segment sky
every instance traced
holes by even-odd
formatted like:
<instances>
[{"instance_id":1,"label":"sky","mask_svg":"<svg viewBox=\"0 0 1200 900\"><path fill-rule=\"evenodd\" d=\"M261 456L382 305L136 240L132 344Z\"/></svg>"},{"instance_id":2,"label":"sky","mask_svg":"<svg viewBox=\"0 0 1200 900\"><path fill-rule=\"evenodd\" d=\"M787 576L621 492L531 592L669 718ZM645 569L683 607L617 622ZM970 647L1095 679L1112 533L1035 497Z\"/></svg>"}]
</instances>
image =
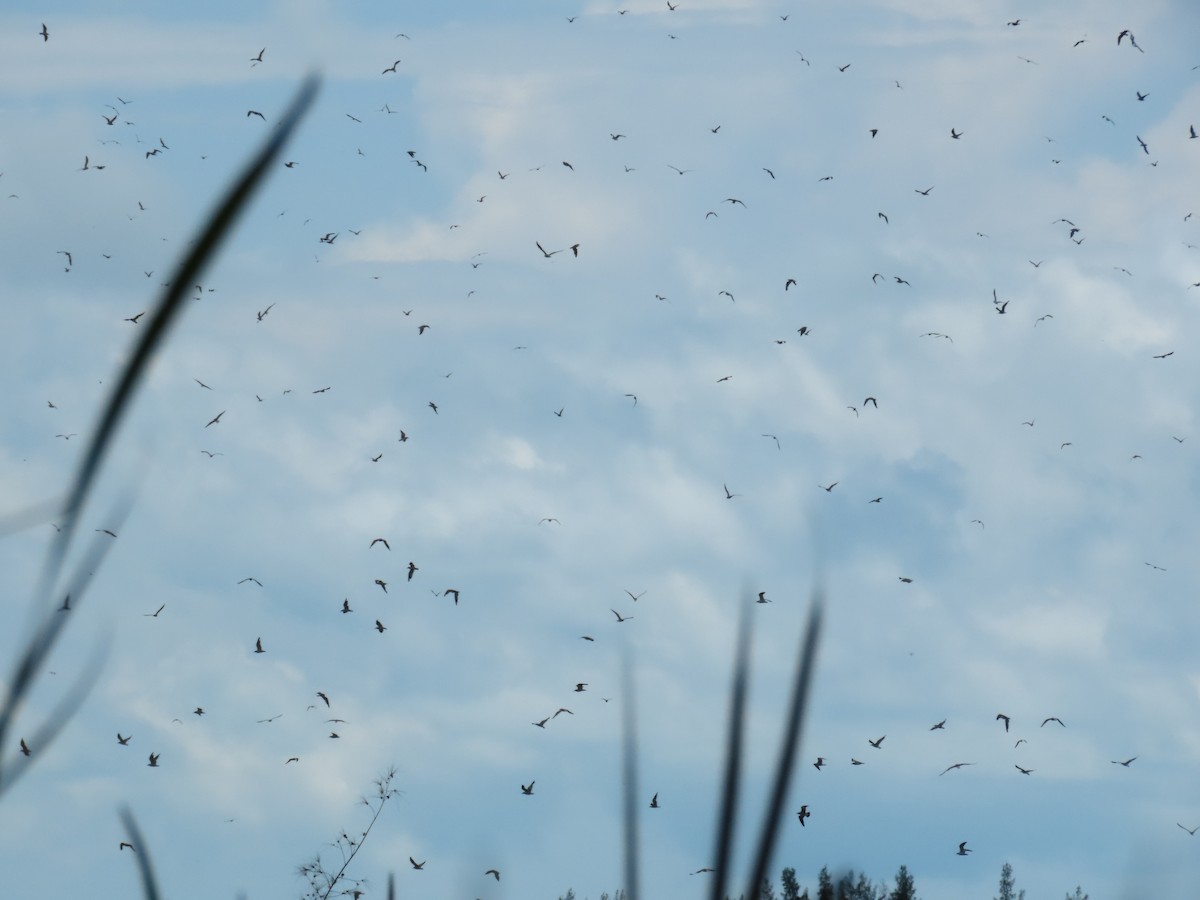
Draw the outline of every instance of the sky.
<instances>
[{"instance_id":1,"label":"sky","mask_svg":"<svg viewBox=\"0 0 1200 900\"><path fill-rule=\"evenodd\" d=\"M409 897L596 897L621 886L621 660L631 660L638 727L641 875L646 897L700 896L710 862L737 622L744 604L754 626L745 782L735 872L748 865L812 592L827 604L811 701L775 860L812 888L822 865L888 880L906 864L923 900L993 897L1004 861L1030 896L1191 897L1200 872L1200 678L1197 558L1200 205L1200 10L1186 0L1021 2L709 0L346 3L305 2L189 6L74 2L0 14L0 379L0 497L6 514L62 496L99 409L160 291L220 193L269 134L307 73L320 73L319 97L188 302L135 401L79 527L83 546L102 537L112 545L1 753L10 762L97 652L104 662L80 711L1 802L0 855L13 896L129 895L138 879L116 811L129 805L170 898L300 896L298 866L366 827L372 782L393 766L397 788L352 866L368 898L382 896L389 870ZM0 659L12 660L39 609L33 593L58 520L53 515L0 540L6 611Z\"/></svg>"}]
</instances>

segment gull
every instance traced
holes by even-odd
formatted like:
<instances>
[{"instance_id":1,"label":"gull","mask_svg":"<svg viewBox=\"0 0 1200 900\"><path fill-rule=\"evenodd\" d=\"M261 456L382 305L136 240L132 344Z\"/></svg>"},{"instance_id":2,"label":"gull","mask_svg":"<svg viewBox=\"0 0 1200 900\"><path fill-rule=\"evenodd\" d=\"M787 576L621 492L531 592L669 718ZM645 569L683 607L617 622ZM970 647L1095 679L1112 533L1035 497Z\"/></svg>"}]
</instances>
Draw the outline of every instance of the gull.
<instances>
[{"instance_id":1,"label":"gull","mask_svg":"<svg viewBox=\"0 0 1200 900\"><path fill-rule=\"evenodd\" d=\"M1017 20L1010 21L1006 23L1008 26L1013 27L1019 26L1021 19L1015 19Z\"/></svg>"},{"instance_id":2,"label":"gull","mask_svg":"<svg viewBox=\"0 0 1200 900\"><path fill-rule=\"evenodd\" d=\"M252 109L247 111L246 117L257 116L261 119L265 121L265 115L258 111Z\"/></svg>"},{"instance_id":3,"label":"gull","mask_svg":"<svg viewBox=\"0 0 1200 900\"><path fill-rule=\"evenodd\" d=\"M282 716L282 714L275 714L277 715L261 720L256 720L256 723L270 723Z\"/></svg>"},{"instance_id":4,"label":"gull","mask_svg":"<svg viewBox=\"0 0 1200 900\"><path fill-rule=\"evenodd\" d=\"M727 485L723 484L723 488L725 492L726 499L731 499L735 497L740 496L740 494L736 494L729 491Z\"/></svg>"},{"instance_id":5,"label":"gull","mask_svg":"<svg viewBox=\"0 0 1200 900\"><path fill-rule=\"evenodd\" d=\"M378 632L382 634L386 630L386 626L383 625L380 620L376 619L375 622L375 627Z\"/></svg>"},{"instance_id":6,"label":"gull","mask_svg":"<svg viewBox=\"0 0 1200 900\"><path fill-rule=\"evenodd\" d=\"M271 303L264 309L256 312L257 321L261 322L273 307L276 303Z\"/></svg>"},{"instance_id":7,"label":"gull","mask_svg":"<svg viewBox=\"0 0 1200 900\"><path fill-rule=\"evenodd\" d=\"M1194 836L1197 830L1200 829L1200 826L1189 829L1177 822L1178 827L1186 831L1189 835Z\"/></svg>"},{"instance_id":8,"label":"gull","mask_svg":"<svg viewBox=\"0 0 1200 900\"><path fill-rule=\"evenodd\" d=\"M149 767L158 767L158 761L160 754L150 753L148 759L149 759L148 764Z\"/></svg>"},{"instance_id":9,"label":"gull","mask_svg":"<svg viewBox=\"0 0 1200 900\"><path fill-rule=\"evenodd\" d=\"M888 217L882 212L878 212L877 217L882 219L886 224L890 224Z\"/></svg>"},{"instance_id":10,"label":"gull","mask_svg":"<svg viewBox=\"0 0 1200 900\"><path fill-rule=\"evenodd\" d=\"M402 60L397 59L390 67L383 70L380 74L394 73L398 73L397 67Z\"/></svg>"},{"instance_id":11,"label":"gull","mask_svg":"<svg viewBox=\"0 0 1200 900\"><path fill-rule=\"evenodd\" d=\"M880 749L882 743L886 736L886 734L875 740L868 740L868 743L876 749Z\"/></svg>"},{"instance_id":12,"label":"gull","mask_svg":"<svg viewBox=\"0 0 1200 900\"><path fill-rule=\"evenodd\" d=\"M574 689L574 692L584 692L589 683L577 683Z\"/></svg>"},{"instance_id":13,"label":"gull","mask_svg":"<svg viewBox=\"0 0 1200 900\"><path fill-rule=\"evenodd\" d=\"M777 449L781 449L780 443L778 437L773 434L762 434L761 436L773 439L777 446Z\"/></svg>"},{"instance_id":14,"label":"gull","mask_svg":"<svg viewBox=\"0 0 1200 900\"><path fill-rule=\"evenodd\" d=\"M301 761L299 757L293 756L285 760L285 765L289 764L293 762Z\"/></svg>"},{"instance_id":15,"label":"gull","mask_svg":"<svg viewBox=\"0 0 1200 900\"><path fill-rule=\"evenodd\" d=\"M788 278L785 282L785 291L787 291L790 286L797 285L797 282L795 278Z\"/></svg>"},{"instance_id":16,"label":"gull","mask_svg":"<svg viewBox=\"0 0 1200 900\"><path fill-rule=\"evenodd\" d=\"M838 66L839 71L844 73L852 64L847 64L843 66Z\"/></svg>"},{"instance_id":17,"label":"gull","mask_svg":"<svg viewBox=\"0 0 1200 900\"><path fill-rule=\"evenodd\" d=\"M771 169L763 167L762 171L766 172L774 181L775 177L776 177Z\"/></svg>"},{"instance_id":18,"label":"gull","mask_svg":"<svg viewBox=\"0 0 1200 900\"><path fill-rule=\"evenodd\" d=\"M960 139L964 133L957 131L952 127L950 131L950 136L954 139Z\"/></svg>"},{"instance_id":19,"label":"gull","mask_svg":"<svg viewBox=\"0 0 1200 900\"><path fill-rule=\"evenodd\" d=\"M261 638L256 638L256 648L254 652L258 654L266 653L262 646Z\"/></svg>"},{"instance_id":20,"label":"gull","mask_svg":"<svg viewBox=\"0 0 1200 900\"><path fill-rule=\"evenodd\" d=\"M560 708L550 717L552 721L552 719L557 717L559 714L564 713L574 715L573 711L566 708Z\"/></svg>"},{"instance_id":21,"label":"gull","mask_svg":"<svg viewBox=\"0 0 1200 900\"><path fill-rule=\"evenodd\" d=\"M259 51L256 57L251 58L249 61L259 63L263 62L263 58L265 51L265 47Z\"/></svg>"},{"instance_id":22,"label":"gull","mask_svg":"<svg viewBox=\"0 0 1200 900\"><path fill-rule=\"evenodd\" d=\"M429 401L427 405L433 410L435 414L438 414L438 406L433 401Z\"/></svg>"},{"instance_id":23,"label":"gull","mask_svg":"<svg viewBox=\"0 0 1200 900\"><path fill-rule=\"evenodd\" d=\"M1035 322L1035 326L1043 320L1050 319L1054 318L1052 314L1045 314L1037 319Z\"/></svg>"},{"instance_id":24,"label":"gull","mask_svg":"<svg viewBox=\"0 0 1200 900\"><path fill-rule=\"evenodd\" d=\"M960 843L958 848L957 855L965 856L972 851L966 847L966 841Z\"/></svg>"},{"instance_id":25,"label":"gull","mask_svg":"<svg viewBox=\"0 0 1200 900\"><path fill-rule=\"evenodd\" d=\"M328 697L325 693L321 691L317 691L316 696L323 700L328 709L330 706L330 702Z\"/></svg>"},{"instance_id":26,"label":"gull","mask_svg":"<svg viewBox=\"0 0 1200 900\"><path fill-rule=\"evenodd\" d=\"M118 731L117 736L118 743L123 746L127 746L132 736L122 736Z\"/></svg>"},{"instance_id":27,"label":"gull","mask_svg":"<svg viewBox=\"0 0 1200 900\"><path fill-rule=\"evenodd\" d=\"M47 27L45 23L42 23L41 31L39 33L43 38L44 43L48 41L49 35Z\"/></svg>"},{"instance_id":28,"label":"gull","mask_svg":"<svg viewBox=\"0 0 1200 900\"><path fill-rule=\"evenodd\" d=\"M572 171L574 171L573 165L570 162L566 161L562 161L562 166L566 167Z\"/></svg>"},{"instance_id":29,"label":"gull","mask_svg":"<svg viewBox=\"0 0 1200 900\"><path fill-rule=\"evenodd\" d=\"M747 205L739 199L730 197L731 198L726 198L721 202L728 202L732 204L742 205L744 207Z\"/></svg>"},{"instance_id":30,"label":"gull","mask_svg":"<svg viewBox=\"0 0 1200 900\"><path fill-rule=\"evenodd\" d=\"M943 719L931 727L929 730L943 730L947 719Z\"/></svg>"},{"instance_id":31,"label":"gull","mask_svg":"<svg viewBox=\"0 0 1200 900\"><path fill-rule=\"evenodd\" d=\"M419 863L411 856L409 856L409 860L411 864L413 869L418 870L422 870L425 864L425 860Z\"/></svg>"},{"instance_id":32,"label":"gull","mask_svg":"<svg viewBox=\"0 0 1200 900\"><path fill-rule=\"evenodd\" d=\"M1006 734L1009 730L1010 722L1010 717L1002 713L998 713L995 718L997 720L1003 720Z\"/></svg>"},{"instance_id":33,"label":"gull","mask_svg":"<svg viewBox=\"0 0 1200 900\"><path fill-rule=\"evenodd\" d=\"M1152 358L1157 359L1164 359L1173 355L1175 351L1170 351L1165 353L1153 356Z\"/></svg>"},{"instance_id":34,"label":"gull","mask_svg":"<svg viewBox=\"0 0 1200 900\"><path fill-rule=\"evenodd\" d=\"M765 604L773 602L765 597L765 591L759 591L758 594L758 599L754 602L761 604Z\"/></svg>"},{"instance_id":35,"label":"gull","mask_svg":"<svg viewBox=\"0 0 1200 900\"><path fill-rule=\"evenodd\" d=\"M808 809L807 804L803 804L798 813L799 820L802 827L805 826L805 819L812 816Z\"/></svg>"},{"instance_id":36,"label":"gull","mask_svg":"<svg viewBox=\"0 0 1200 900\"><path fill-rule=\"evenodd\" d=\"M957 763L948 767L938 775L943 775L950 771L974 764L975 763Z\"/></svg>"},{"instance_id":37,"label":"gull","mask_svg":"<svg viewBox=\"0 0 1200 900\"><path fill-rule=\"evenodd\" d=\"M382 543L386 549L390 551L390 545L386 539L381 537L377 537L370 542L369 548L374 546L378 543Z\"/></svg>"},{"instance_id":38,"label":"gull","mask_svg":"<svg viewBox=\"0 0 1200 900\"><path fill-rule=\"evenodd\" d=\"M493 868L485 871L484 875L492 875L496 881L500 881L500 874L499 870ZM530 786L532 789L532 781Z\"/></svg>"},{"instance_id":39,"label":"gull","mask_svg":"<svg viewBox=\"0 0 1200 900\"><path fill-rule=\"evenodd\" d=\"M908 281L904 279L899 276L893 276L895 282L899 284L904 284L910 286L912 285Z\"/></svg>"},{"instance_id":40,"label":"gull","mask_svg":"<svg viewBox=\"0 0 1200 900\"><path fill-rule=\"evenodd\" d=\"M651 799L649 806L656 809L659 808L658 797L658 793L656 792Z\"/></svg>"},{"instance_id":41,"label":"gull","mask_svg":"<svg viewBox=\"0 0 1200 900\"><path fill-rule=\"evenodd\" d=\"M198 706L194 711L194 714L198 716L202 716L205 714L205 710L201 707Z\"/></svg>"},{"instance_id":42,"label":"gull","mask_svg":"<svg viewBox=\"0 0 1200 900\"><path fill-rule=\"evenodd\" d=\"M144 617L158 617L159 613L166 607L164 602L154 613L150 614L143 614Z\"/></svg>"},{"instance_id":43,"label":"gull","mask_svg":"<svg viewBox=\"0 0 1200 900\"><path fill-rule=\"evenodd\" d=\"M549 716L537 722L530 723L535 726L541 728L545 729L545 724L553 717L549 717Z\"/></svg>"},{"instance_id":44,"label":"gull","mask_svg":"<svg viewBox=\"0 0 1200 900\"><path fill-rule=\"evenodd\" d=\"M633 406L636 406L638 401L637 395L630 393L626 393L624 396L632 398L633 402Z\"/></svg>"},{"instance_id":45,"label":"gull","mask_svg":"<svg viewBox=\"0 0 1200 900\"><path fill-rule=\"evenodd\" d=\"M344 599L342 604L341 613L346 614L352 612L352 609L350 608L348 599Z\"/></svg>"},{"instance_id":46,"label":"gull","mask_svg":"<svg viewBox=\"0 0 1200 900\"><path fill-rule=\"evenodd\" d=\"M1144 101L1148 97L1148 93L1143 93L1139 91L1135 91L1138 101Z\"/></svg>"},{"instance_id":47,"label":"gull","mask_svg":"<svg viewBox=\"0 0 1200 900\"><path fill-rule=\"evenodd\" d=\"M210 425L218 423L223 415L225 414L225 411L221 411L207 423L204 427L209 427Z\"/></svg>"},{"instance_id":48,"label":"gull","mask_svg":"<svg viewBox=\"0 0 1200 900\"><path fill-rule=\"evenodd\" d=\"M248 582L252 582L262 588L262 584L259 580L252 576L250 576L240 580L237 584L242 584Z\"/></svg>"},{"instance_id":49,"label":"gull","mask_svg":"<svg viewBox=\"0 0 1200 900\"><path fill-rule=\"evenodd\" d=\"M26 742L24 738L20 738L20 749L21 753L27 757L31 755L31 751Z\"/></svg>"},{"instance_id":50,"label":"gull","mask_svg":"<svg viewBox=\"0 0 1200 900\"><path fill-rule=\"evenodd\" d=\"M610 133L609 136L614 142L626 137L626 135L618 133Z\"/></svg>"},{"instance_id":51,"label":"gull","mask_svg":"<svg viewBox=\"0 0 1200 900\"><path fill-rule=\"evenodd\" d=\"M1135 37L1129 29L1124 29L1118 34L1117 41L1117 45L1120 46L1122 39L1127 36L1129 38L1131 46L1139 50L1139 52L1144 52L1136 42Z\"/></svg>"},{"instance_id":52,"label":"gull","mask_svg":"<svg viewBox=\"0 0 1200 900\"><path fill-rule=\"evenodd\" d=\"M115 533L110 530L105 528L95 529L95 533L102 533L114 538L118 537Z\"/></svg>"},{"instance_id":53,"label":"gull","mask_svg":"<svg viewBox=\"0 0 1200 900\"><path fill-rule=\"evenodd\" d=\"M119 842L119 851L128 848L136 853L136 847L131 843L122 841L123 842Z\"/></svg>"},{"instance_id":54,"label":"gull","mask_svg":"<svg viewBox=\"0 0 1200 900\"><path fill-rule=\"evenodd\" d=\"M690 169L680 169L672 165L668 164L668 168L672 169L681 175L694 171Z\"/></svg>"},{"instance_id":55,"label":"gull","mask_svg":"<svg viewBox=\"0 0 1200 900\"><path fill-rule=\"evenodd\" d=\"M1111 761L1113 764L1117 764L1128 768L1133 761L1137 759L1136 755L1124 761L1119 761L1115 760Z\"/></svg>"},{"instance_id":56,"label":"gull","mask_svg":"<svg viewBox=\"0 0 1200 900\"><path fill-rule=\"evenodd\" d=\"M1024 775L1029 775L1036 770L1024 768L1018 765L1014 764L1016 769L1017 769Z\"/></svg>"},{"instance_id":57,"label":"gull","mask_svg":"<svg viewBox=\"0 0 1200 900\"><path fill-rule=\"evenodd\" d=\"M535 782L531 781L528 785L521 785L521 790L523 794L528 796L533 794L533 789Z\"/></svg>"},{"instance_id":58,"label":"gull","mask_svg":"<svg viewBox=\"0 0 1200 900\"><path fill-rule=\"evenodd\" d=\"M542 253L545 258L549 259L555 254L563 252L562 250L550 251L546 251L539 242L535 241L535 243L538 248Z\"/></svg>"},{"instance_id":59,"label":"gull","mask_svg":"<svg viewBox=\"0 0 1200 900\"><path fill-rule=\"evenodd\" d=\"M208 385L198 379L194 378L193 380L199 385L203 388L210 390L213 389Z\"/></svg>"},{"instance_id":60,"label":"gull","mask_svg":"<svg viewBox=\"0 0 1200 900\"><path fill-rule=\"evenodd\" d=\"M1148 147L1146 143L1138 136L1135 135L1138 143L1143 150L1145 154L1149 155Z\"/></svg>"},{"instance_id":61,"label":"gull","mask_svg":"<svg viewBox=\"0 0 1200 900\"><path fill-rule=\"evenodd\" d=\"M549 523L562 524L557 518L547 517L539 520L538 524Z\"/></svg>"},{"instance_id":62,"label":"gull","mask_svg":"<svg viewBox=\"0 0 1200 900\"><path fill-rule=\"evenodd\" d=\"M387 583L381 579L374 579L374 583L381 587L385 594L387 592Z\"/></svg>"},{"instance_id":63,"label":"gull","mask_svg":"<svg viewBox=\"0 0 1200 900\"><path fill-rule=\"evenodd\" d=\"M1060 726L1065 727L1065 725L1060 718L1056 717L1048 717L1043 720L1040 727L1044 727L1048 722L1057 722Z\"/></svg>"},{"instance_id":64,"label":"gull","mask_svg":"<svg viewBox=\"0 0 1200 900\"><path fill-rule=\"evenodd\" d=\"M924 196L928 196L930 192L934 189L935 186L931 186L928 188L923 190L919 189L914 189L916 193L920 194Z\"/></svg>"},{"instance_id":65,"label":"gull","mask_svg":"<svg viewBox=\"0 0 1200 900\"><path fill-rule=\"evenodd\" d=\"M813 765L818 771L825 765L826 765L824 757L819 756L816 761Z\"/></svg>"},{"instance_id":66,"label":"gull","mask_svg":"<svg viewBox=\"0 0 1200 900\"><path fill-rule=\"evenodd\" d=\"M459 596L460 592L459 589L448 588L443 591L443 595L453 595L455 605L457 606L459 601Z\"/></svg>"},{"instance_id":67,"label":"gull","mask_svg":"<svg viewBox=\"0 0 1200 900\"><path fill-rule=\"evenodd\" d=\"M73 265L72 254L68 251L57 251L57 254L64 255L67 257L68 268Z\"/></svg>"},{"instance_id":68,"label":"gull","mask_svg":"<svg viewBox=\"0 0 1200 900\"><path fill-rule=\"evenodd\" d=\"M631 597L632 600L636 602L642 596L647 592L643 591L636 595L628 590L629 589L624 589L624 592Z\"/></svg>"},{"instance_id":69,"label":"gull","mask_svg":"<svg viewBox=\"0 0 1200 900\"><path fill-rule=\"evenodd\" d=\"M818 484L818 486L827 492L832 492L833 488L840 482L834 482L827 486Z\"/></svg>"},{"instance_id":70,"label":"gull","mask_svg":"<svg viewBox=\"0 0 1200 900\"><path fill-rule=\"evenodd\" d=\"M715 872L715 869L710 867L703 867L691 873L692 875L697 874L707 873L711 873Z\"/></svg>"},{"instance_id":71,"label":"gull","mask_svg":"<svg viewBox=\"0 0 1200 900\"><path fill-rule=\"evenodd\" d=\"M618 623L624 622L633 618L633 616L627 616L623 617L615 610L609 609L616 617Z\"/></svg>"},{"instance_id":72,"label":"gull","mask_svg":"<svg viewBox=\"0 0 1200 900\"><path fill-rule=\"evenodd\" d=\"M419 567L416 566L414 562L410 561L407 568L407 581L411 581L415 572L419 570Z\"/></svg>"}]
</instances>

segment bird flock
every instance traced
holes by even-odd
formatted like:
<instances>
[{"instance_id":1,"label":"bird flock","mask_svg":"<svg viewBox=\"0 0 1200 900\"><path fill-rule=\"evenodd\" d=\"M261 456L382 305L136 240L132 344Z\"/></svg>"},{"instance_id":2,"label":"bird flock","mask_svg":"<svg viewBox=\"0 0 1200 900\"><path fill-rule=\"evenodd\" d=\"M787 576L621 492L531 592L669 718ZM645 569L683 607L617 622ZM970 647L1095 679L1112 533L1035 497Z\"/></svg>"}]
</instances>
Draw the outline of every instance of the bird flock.
<instances>
[{"instance_id":1,"label":"bird flock","mask_svg":"<svg viewBox=\"0 0 1200 900\"><path fill-rule=\"evenodd\" d=\"M538 51L487 85L442 67L445 37L391 29L356 58L351 91L328 90L220 260L188 290L190 307L145 399L161 424L165 477L123 518L92 522L125 580L142 541L169 544L152 593L102 597L155 675L116 666L117 683L141 682L139 703L104 703L105 764L125 778L196 777L209 757L187 747L240 735L229 753L290 792L415 747L430 765L471 762L470 790L487 792L488 828L530 827L582 784L614 794L620 647L656 673L642 687L642 711L664 702L671 727L644 733L643 815L686 834L659 886L713 870L690 828L700 814L680 775L721 742L715 730L681 748L678 735L724 714L724 670L708 662L728 644L733 603L715 588L741 584L782 672L805 585L826 561L797 550L808 519L822 524L834 600L829 666L853 680L841 659L860 641L887 657L875 718L810 722L786 853L826 839L851 846L831 808L850 777L910 777L990 786L1002 795L1065 776L1065 755L1085 748L1094 784L1134 783L1165 756L1128 729L1099 732L1086 693L1021 682L994 658L1093 652L1086 600L1065 597L1078 623L1011 594L970 615L944 595L949 578L918 541L931 539L972 590L1019 569L1021 590L1047 575L1057 600L1072 592L1019 536L1083 528L1069 511L1092 491L1139 510L1140 497L1173 493L1143 470L1189 471L1191 310L1200 298L1200 240L1190 206L1200 170L1195 111L1200 67L1164 59L1143 28L1063 30L1027 12L958 24L1007 81L995 89L1063 117L1055 134L1008 133L1009 99L954 97L967 63L951 54L941 74L870 44L840 44L821 18L784 3L749 21L724 20L684 1L547 17L520 46ZM47 322L79 316L100 349L47 344L46 357L81 351L66 376L38 371L22 394L21 441L5 430L8 461L49 453L61 478L125 347L148 326L152 299L191 235L173 184L213 191L274 125L298 49L254 34L227 65L235 89L213 101L220 120L187 122L168 112L161 89L126 78L73 122L74 143L29 172L0 155L3 218L12 230L38 205L81 197L98 212L87 227L34 228L20 262L48 297ZM502 841L480 854L440 846L410 821L396 851L414 880L459 866L480 896L502 879L536 893L533 861ZM1176 549L1144 561L1153 537L1103 520L1113 550L1073 545L1074 554L1150 592L1189 565ZM939 617L996 643L963 656L979 670L913 675L942 649L917 643ZM1003 860L1005 848L960 809L955 829L928 840L929 856ZM614 98L570 113L574 54L609 66ZM630 86L615 63L625 55L653 71L673 58L683 72L712 71L677 112L670 70ZM1057 109L1050 98L1077 65L1109 73L1084 109ZM438 125L413 111L423 92L472 107L479 121ZM915 712L911 692L961 677L989 690L978 704L944 693ZM719 79L753 58L764 97L723 95ZM1004 485L973 493L961 457L978 450ZM72 24L52 21L27 32L30 50L52 55ZM1074 412L1104 390L1116 425L1099 429ZM1037 186L997 185L987 167L1006 157ZM873 600L838 599L838 570L854 568ZM537 52L572 72L562 86L535 84ZM225 685L165 676L174 655ZM583 751L609 769L582 774L563 760ZM1126 169L1111 210L1099 198L1118 163ZM1058 357L1086 360L1093 379L1060 367ZM988 191L1021 197L1031 208L998 206ZM56 754L23 735L14 752ZM421 791L421 770L411 771L404 804ZM68 593L58 613L88 619ZM1103 612L1135 641L1140 626ZM1000 603L1020 605L1021 623L1008 622ZM1120 217L1150 196L1135 226ZM710 53L728 39L730 61Z\"/></svg>"}]
</instances>

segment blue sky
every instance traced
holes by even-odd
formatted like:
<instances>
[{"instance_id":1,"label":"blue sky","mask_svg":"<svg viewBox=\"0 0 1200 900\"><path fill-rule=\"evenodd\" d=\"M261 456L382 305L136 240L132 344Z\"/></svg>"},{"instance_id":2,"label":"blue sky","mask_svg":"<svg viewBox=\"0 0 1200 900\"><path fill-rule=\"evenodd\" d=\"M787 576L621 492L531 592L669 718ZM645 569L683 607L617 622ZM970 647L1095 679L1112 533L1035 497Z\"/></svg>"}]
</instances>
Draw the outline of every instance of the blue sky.
<instances>
[{"instance_id":1,"label":"blue sky","mask_svg":"<svg viewBox=\"0 0 1200 900\"><path fill-rule=\"evenodd\" d=\"M132 806L172 898L298 895L295 867L367 821L358 800L390 764L399 789L356 863L373 897L396 870L401 890L425 896L595 897L620 885L619 669L625 644L635 659L643 800L643 886L653 896L694 896L710 853L738 603L762 590L773 603L756 606L746 814L761 804L809 595L819 581L829 596L813 701L777 858L812 886L822 864L889 878L906 863L924 900L991 896L1005 860L1031 895L1184 896L1200 876L1189 828L1200 824L1200 669L1195 652L1197 380L1200 160L1199 13L1187 2L937 3L716 0L542 3L216 5L179 15L157 5L59 4L45 14L0 14L0 294L3 298L0 495L13 510L59 494L147 309L218 192L265 137L307 71L322 73L320 97L213 265L139 396L83 525L119 534L13 738L30 734L98 644L107 661L83 710L4 801L0 854L15 895L131 891L136 879L115 810ZM0 542L15 649L52 525L45 523ZM137 499L121 522L105 517L131 491Z\"/></svg>"}]
</instances>

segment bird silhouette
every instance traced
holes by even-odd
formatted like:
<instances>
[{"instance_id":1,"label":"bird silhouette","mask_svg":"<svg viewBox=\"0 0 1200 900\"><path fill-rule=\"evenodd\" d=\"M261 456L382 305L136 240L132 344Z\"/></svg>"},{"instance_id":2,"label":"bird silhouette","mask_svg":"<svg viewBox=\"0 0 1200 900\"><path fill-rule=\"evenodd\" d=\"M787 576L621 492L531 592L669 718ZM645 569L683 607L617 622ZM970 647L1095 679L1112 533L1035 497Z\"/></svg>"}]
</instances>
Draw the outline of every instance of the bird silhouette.
<instances>
[{"instance_id":1,"label":"bird silhouette","mask_svg":"<svg viewBox=\"0 0 1200 900\"><path fill-rule=\"evenodd\" d=\"M1138 758L1135 756L1123 761L1119 761L1115 760L1111 761L1113 764L1117 764L1128 768L1133 761Z\"/></svg>"},{"instance_id":2,"label":"bird silhouette","mask_svg":"<svg viewBox=\"0 0 1200 900\"><path fill-rule=\"evenodd\" d=\"M811 813L808 809L807 804L801 806L798 815L799 820L802 827L805 826L805 822L806 818L811 817Z\"/></svg>"},{"instance_id":3,"label":"bird silhouette","mask_svg":"<svg viewBox=\"0 0 1200 900\"><path fill-rule=\"evenodd\" d=\"M961 762L949 766L938 775L943 775L950 771L961 768L967 766L974 765L974 763Z\"/></svg>"},{"instance_id":4,"label":"bird silhouette","mask_svg":"<svg viewBox=\"0 0 1200 900\"><path fill-rule=\"evenodd\" d=\"M128 736L122 736L118 731L117 736L118 744L126 747L131 739L132 735Z\"/></svg>"},{"instance_id":5,"label":"bird silhouette","mask_svg":"<svg viewBox=\"0 0 1200 900\"><path fill-rule=\"evenodd\" d=\"M254 652L258 654L266 653L263 648L261 638L256 638L256 648Z\"/></svg>"},{"instance_id":6,"label":"bird silhouette","mask_svg":"<svg viewBox=\"0 0 1200 900\"><path fill-rule=\"evenodd\" d=\"M959 843L957 855L964 856L973 851L966 847L966 841Z\"/></svg>"},{"instance_id":7,"label":"bird silhouette","mask_svg":"<svg viewBox=\"0 0 1200 900\"><path fill-rule=\"evenodd\" d=\"M623 616L615 610L609 609L616 617L618 623L624 622L633 618L633 616Z\"/></svg>"},{"instance_id":8,"label":"bird silhouette","mask_svg":"<svg viewBox=\"0 0 1200 900\"><path fill-rule=\"evenodd\" d=\"M160 754L152 753L149 754L148 760L149 758L148 765L150 767L158 767L158 762Z\"/></svg>"},{"instance_id":9,"label":"bird silhouette","mask_svg":"<svg viewBox=\"0 0 1200 900\"><path fill-rule=\"evenodd\" d=\"M522 794L527 795L532 795L535 782L531 781L528 785L521 785L521 790Z\"/></svg>"},{"instance_id":10,"label":"bird silhouette","mask_svg":"<svg viewBox=\"0 0 1200 900\"><path fill-rule=\"evenodd\" d=\"M419 863L411 856L409 856L409 860L411 864L413 869L419 870L423 869L426 861L423 861Z\"/></svg>"}]
</instances>

